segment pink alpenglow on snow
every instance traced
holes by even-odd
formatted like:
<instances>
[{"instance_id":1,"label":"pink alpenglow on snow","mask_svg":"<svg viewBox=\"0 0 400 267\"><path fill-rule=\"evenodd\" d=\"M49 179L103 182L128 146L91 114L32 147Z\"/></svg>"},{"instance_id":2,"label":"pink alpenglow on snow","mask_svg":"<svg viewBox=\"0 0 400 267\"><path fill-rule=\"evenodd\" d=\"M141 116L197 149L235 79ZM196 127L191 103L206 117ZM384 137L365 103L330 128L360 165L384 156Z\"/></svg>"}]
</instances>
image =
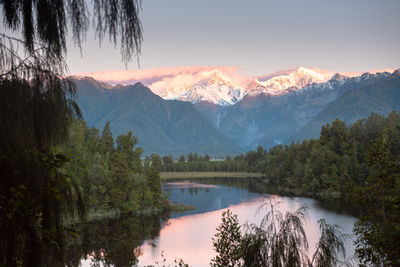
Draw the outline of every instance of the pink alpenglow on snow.
<instances>
[{"instance_id":1,"label":"pink alpenglow on snow","mask_svg":"<svg viewBox=\"0 0 400 267\"><path fill-rule=\"evenodd\" d=\"M293 90L303 88L313 83L322 83L331 79L335 72L323 69L299 67L291 70L283 70L270 74L255 77L243 74L240 68L229 66L185 66L187 67L164 68L141 70L104 71L78 74L79 75L93 77L94 79L113 84L121 84L126 85L140 82L147 86L156 94L165 99L186 101L194 103L205 101L222 106L229 106L241 101L247 95L263 94L274 95L281 95ZM339 74L347 77L351 77L360 75L365 72L343 72ZM379 72L394 72L393 68L380 71L378 70L368 71L372 74Z\"/></svg>"}]
</instances>

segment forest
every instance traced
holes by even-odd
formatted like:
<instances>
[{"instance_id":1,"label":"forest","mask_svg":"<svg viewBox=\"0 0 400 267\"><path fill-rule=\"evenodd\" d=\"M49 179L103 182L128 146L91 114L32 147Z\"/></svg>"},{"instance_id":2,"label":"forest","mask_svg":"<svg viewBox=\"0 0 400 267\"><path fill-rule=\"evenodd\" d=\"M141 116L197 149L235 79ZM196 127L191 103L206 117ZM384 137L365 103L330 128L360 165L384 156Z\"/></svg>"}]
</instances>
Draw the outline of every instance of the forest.
<instances>
[{"instance_id":1,"label":"forest","mask_svg":"<svg viewBox=\"0 0 400 267\"><path fill-rule=\"evenodd\" d=\"M400 155L400 115L394 111L386 118L377 114L372 114L368 118L360 120L349 126L343 121L337 119L321 127L321 138L305 140L301 142L293 142L288 145L278 145L266 150L259 146L257 150L234 156L228 156L224 159L211 159L208 155L201 156L196 153L181 156L175 160L170 156L162 156L162 167L158 170L166 172L172 171L177 172L195 171L200 172L216 171L233 172L256 172L263 173L265 177L264 181L256 186L284 194L311 196L321 198L348 198L357 187L362 187L374 168L376 153L384 153L375 150L386 149L387 156L390 163L387 167L395 168Z\"/></svg>"},{"instance_id":2,"label":"forest","mask_svg":"<svg viewBox=\"0 0 400 267\"><path fill-rule=\"evenodd\" d=\"M218 171L239 171L262 172L266 177L261 181L250 181L251 186L258 191L279 194L314 197L324 199L335 199L346 202L357 210L359 219L355 226L354 231L357 237L356 244L356 252L362 263L376 265L393 266L399 263L400 252L396 240L400 240L400 162L400 115L394 111L386 117L374 114L349 126L344 122L337 119L321 127L321 138L305 140L300 143L293 142L289 145L279 145L271 148L267 151L260 147L255 151L233 157L228 157L224 160L211 161L195 154L188 156L186 162L184 155L175 163L164 163L163 170Z\"/></svg>"},{"instance_id":3,"label":"forest","mask_svg":"<svg viewBox=\"0 0 400 267\"><path fill-rule=\"evenodd\" d=\"M116 136L115 143L111 132L110 125L107 123L101 133L97 128L88 128L85 122L75 120L71 126L68 141L60 147L62 153L67 157L68 161L60 171L69 177L73 177L82 190L84 202L91 217L104 213L161 213L168 208L168 199L162 196L160 175L155 165L148 162L144 165L140 157L144 150L139 147L135 147L138 141L130 132Z\"/></svg>"}]
</instances>

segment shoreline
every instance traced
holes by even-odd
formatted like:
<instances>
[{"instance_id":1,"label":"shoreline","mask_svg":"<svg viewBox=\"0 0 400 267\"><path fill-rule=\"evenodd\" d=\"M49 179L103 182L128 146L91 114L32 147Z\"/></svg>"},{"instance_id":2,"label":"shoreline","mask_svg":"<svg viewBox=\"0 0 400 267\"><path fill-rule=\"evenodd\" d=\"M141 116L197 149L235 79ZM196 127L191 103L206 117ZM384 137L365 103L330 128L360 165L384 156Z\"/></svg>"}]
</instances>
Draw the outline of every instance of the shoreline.
<instances>
[{"instance_id":1,"label":"shoreline","mask_svg":"<svg viewBox=\"0 0 400 267\"><path fill-rule=\"evenodd\" d=\"M165 180L170 179L183 179L204 178L259 178L264 177L264 174L260 173L235 172L160 172L160 175L161 179Z\"/></svg>"}]
</instances>

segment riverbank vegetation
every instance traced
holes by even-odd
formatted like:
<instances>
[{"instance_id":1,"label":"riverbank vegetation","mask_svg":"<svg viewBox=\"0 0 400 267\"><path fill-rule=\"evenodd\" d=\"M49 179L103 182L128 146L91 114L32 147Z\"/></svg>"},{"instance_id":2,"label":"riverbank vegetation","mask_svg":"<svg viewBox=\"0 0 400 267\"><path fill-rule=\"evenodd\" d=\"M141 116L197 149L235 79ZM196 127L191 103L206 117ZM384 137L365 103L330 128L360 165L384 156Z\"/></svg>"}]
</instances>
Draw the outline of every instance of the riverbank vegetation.
<instances>
[{"instance_id":1,"label":"riverbank vegetation","mask_svg":"<svg viewBox=\"0 0 400 267\"><path fill-rule=\"evenodd\" d=\"M141 153L144 151L139 147L135 147L137 143L137 138L133 136L131 132L119 135L116 139L115 145L109 124L107 123L101 133L98 129L87 127L85 122L81 121L74 121L70 128L68 141L60 148L62 152L69 160L61 169L61 172L68 177L75 177L76 182L82 189L84 201L88 210L90 213L99 214L107 214L107 211L114 210L115 214L124 213L159 213L168 209L168 200L162 196L161 183L159 172L153 165L144 165L141 159Z\"/></svg>"}]
</instances>

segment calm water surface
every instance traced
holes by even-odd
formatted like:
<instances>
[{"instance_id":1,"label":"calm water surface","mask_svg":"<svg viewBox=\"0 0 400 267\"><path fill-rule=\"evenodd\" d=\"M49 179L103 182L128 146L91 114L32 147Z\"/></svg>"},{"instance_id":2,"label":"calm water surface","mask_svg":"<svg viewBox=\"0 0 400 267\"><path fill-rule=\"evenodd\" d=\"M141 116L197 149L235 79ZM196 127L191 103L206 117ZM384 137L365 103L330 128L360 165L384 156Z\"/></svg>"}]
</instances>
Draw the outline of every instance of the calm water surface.
<instances>
[{"instance_id":1,"label":"calm water surface","mask_svg":"<svg viewBox=\"0 0 400 267\"><path fill-rule=\"evenodd\" d=\"M152 264L162 259L161 252L168 262L172 262L177 258L181 258L191 266L209 266L210 259L215 255L212 246L212 238L216 232L216 227L220 224L222 211L228 208L237 215L241 224L248 222L259 224L265 213L257 210L266 200L264 194L254 193L245 188L232 186L185 182L164 183L164 191L170 194L170 200L190 204L196 207L195 210L179 214L174 214L161 228L159 236L146 240L140 249L139 266ZM319 237L318 219L325 218L327 223L340 225L344 233L351 233L356 218L350 215L331 211L321 206L318 201L312 199L296 197L292 198L275 196L280 203L279 208L280 212L293 211L302 206L308 207L310 212L310 218L305 225L306 233L310 248L309 255L313 252ZM347 255L354 255L354 249L350 241L346 248Z\"/></svg>"}]
</instances>

